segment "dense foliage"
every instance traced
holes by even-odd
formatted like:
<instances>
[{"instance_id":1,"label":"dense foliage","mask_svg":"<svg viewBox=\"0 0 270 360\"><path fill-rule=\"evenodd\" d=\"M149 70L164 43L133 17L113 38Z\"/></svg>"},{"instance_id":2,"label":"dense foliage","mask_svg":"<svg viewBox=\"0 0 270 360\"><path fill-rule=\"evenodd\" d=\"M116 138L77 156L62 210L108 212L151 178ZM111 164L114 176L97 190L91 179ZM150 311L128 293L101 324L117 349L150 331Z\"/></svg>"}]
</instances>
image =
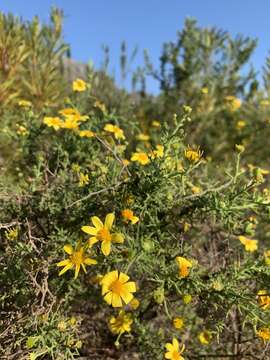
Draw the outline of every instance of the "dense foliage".
<instances>
[{"instance_id":1,"label":"dense foliage","mask_svg":"<svg viewBox=\"0 0 270 360\"><path fill-rule=\"evenodd\" d=\"M259 84L253 69L247 70L250 57L257 44L254 40L240 36L232 38L228 33L215 28L202 30L193 19L189 19L175 41L165 44L160 59L160 70L153 69L149 56L145 52L145 66L133 72L134 91L130 93L117 87L108 75L89 66L86 79L76 79L68 85L63 68L63 55L66 51L61 34L61 12L53 10L51 26L40 25L37 18L31 23L0 14L0 108L1 112L0 247L0 359L164 359L178 360L185 359L268 359L270 334L270 220L269 155L268 141L270 134L269 59L264 68L264 84ZM147 76L152 76L160 83L160 94L155 96L146 93ZM124 47L120 63L125 74L126 55Z\"/></svg>"}]
</instances>

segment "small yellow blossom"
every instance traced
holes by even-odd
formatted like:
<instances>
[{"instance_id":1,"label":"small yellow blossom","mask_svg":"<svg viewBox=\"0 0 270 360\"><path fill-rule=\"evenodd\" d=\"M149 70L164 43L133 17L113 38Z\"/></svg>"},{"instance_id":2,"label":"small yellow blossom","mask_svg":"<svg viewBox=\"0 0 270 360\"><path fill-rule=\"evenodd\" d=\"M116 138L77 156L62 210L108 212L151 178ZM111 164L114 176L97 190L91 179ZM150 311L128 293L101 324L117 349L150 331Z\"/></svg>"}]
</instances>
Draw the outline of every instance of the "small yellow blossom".
<instances>
[{"instance_id":1,"label":"small yellow blossom","mask_svg":"<svg viewBox=\"0 0 270 360\"><path fill-rule=\"evenodd\" d=\"M211 333L207 330L205 330L201 332L198 336L198 338L201 344L204 345L208 345L210 342L212 338L212 337Z\"/></svg>"},{"instance_id":2,"label":"small yellow blossom","mask_svg":"<svg viewBox=\"0 0 270 360\"><path fill-rule=\"evenodd\" d=\"M191 226L192 225L187 222L184 222L183 227L183 229L184 233L188 232L190 230Z\"/></svg>"},{"instance_id":3,"label":"small yellow blossom","mask_svg":"<svg viewBox=\"0 0 270 360\"><path fill-rule=\"evenodd\" d=\"M151 124L153 127L159 128L161 125L159 121L155 120L153 120Z\"/></svg>"},{"instance_id":4,"label":"small yellow blossom","mask_svg":"<svg viewBox=\"0 0 270 360\"><path fill-rule=\"evenodd\" d=\"M241 243L245 246L245 250L249 252L253 252L257 250L258 248L258 240L250 239L249 239L244 236L239 236L238 238Z\"/></svg>"},{"instance_id":5,"label":"small yellow blossom","mask_svg":"<svg viewBox=\"0 0 270 360\"><path fill-rule=\"evenodd\" d=\"M18 105L21 107L27 107L27 108L32 106L32 102L27 100L22 99L18 101Z\"/></svg>"},{"instance_id":6,"label":"small yellow blossom","mask_svg":"<svg viewBox=\"0 0 270 360\"><path fill-rule=\"evenodd\" d=\"M115 138L118 139L125 139L124 133L122 129L115 125L111 124L106 124L104 128L104 130L108 132L113 133Z\"/></svg>"},{"instance_id":7,"label":"small yellow blossom","mask_svg":"<svg viewBox=\"0 0 270 360\"><path fill-rule=\"evenodd\" d=\"M179 276L182 278L184 278L188 276L190 271L190 269L192 266L192 262L183 257L176 257L176 261L178 265L179 269Z\"/></svg>"},{"instance_id":8,"label":"small yellow blossom","mask_svg":"<svg viewBox=\"0 0 270 360\"><path fill-rule=\"evenodd\" d=\"M22 136L26 136L28 133L27 129L23 126L18 124L16 124L17 129L16 132L17 134Z\"/></svg>"},{"instance_id":9,"label":"small yellow blossom","mask_svg":"<svg viewBox=\"0 0 270 360\"><path fill-rule=\"evenodd\" d=\"M157 146L156 144L156 149L152 151L149 155L150 158L153 159L158 158L162 158L164 155L164 146L159 144Z\"/></svg>"},{"instance_id":10,"label":"small yellow blossom","mask_svg":"<svg viewBox=\"0 0 270 360\"><path fill-rule=\"evenodd\" d=\"M86 115L81 115L79 111L77 109L71 108L66 108L61 110L57 112L66 118L68 118L74 121L80 121L80 122L88 120L90 118Z\"/></svg>"},{"instance_id":11,"label":"small yellow blossom","mask_svg":"<svg viewBox=\"0 0 270 360\"><path fill-rule=\"evenodd\" d=\"M5 237L9 240L16 240L18 237L18 229L16 228L12 228L5 231Z\"/></svg>"},{"instance_id":12,"label":"small yellow blossom","mask_svg":"<svg viewBox=\"0 0 270 360\"><path fill-rule=\"evenodd\" d=\"M129 280L129 276L117 270L109 272L105 275L101 281L102 289L102 295L104 296L104 300L110 305L114 307L122 307L123 303L128 304L133 299L134 295L132 294L136 292L136 286L135 282L127 281Z\"/></svg>"},{"instance_id":13,"label":"small yellow blossom","mask_svg":"<svg viewBox=\"0 0 270 360\"><path fill-rule=\"evenodd\" d=\"M79 131L79 136L81 137L85 137L90 138L95 136L95 133L93 131L89 130L83 130Z\"/></svg>"},{"instance_id":14,"label":"small yellow blossom","mask_svg":"<svg viewBox=\"0 0 270 360\"><path fill-rule=\"evenodd\" d=\"M237 151L237 152L242 153L245 151L245 147L244 146L240 144L236 144L235 147Z\"/></svg>"},{"instance_id":15,"label":"small yellow blossom","mask_svg":"<svg viewBox=\"0 0 270 360\"><path fill-rule=\"evenodd\" d=\"M150 160L147 154L143 152L137 152L133 153L133 154L131 158L131 161L135 162L135 161L141 164L141 165L145 165L149 163L150 161Z\"/></svg>"},{"instance_id":16,"label":"small yellow blossom","mask_svg":"<svg viewBox=\"0 0 270 360\"><path fill-rule=\"evenodd\" d=\"M226 96L225 98L226 106L229 111L234 112L238 110L241 106L242 103L240 99L239 99L234 96Z\"/></svg>"},{"instance_id":17,"label":"small yellow blossom","mask_svg":"<svg viewBox=\"0 0 270 360\"><path fill-rule=\"evenodd\" d=\"M131 162L127 159L122 159L122 163L124 166L128 166L130 163Z\"/></svg>"},{"instance_id":18,"label":"small yellow blossom","mask_svg":"<svg viewBox=\"0 0 270 360\"><path fill-rule=\"evenodd\" d=\"M197 186L192 186L191 190L193 194L197 194L202 192L202 191L201 187Z\"/></svg>"},{"instance_id":19,"label":"small yellow blossom","mask_svg":"<svg viewBox=\"0 0 270 360\"><path fill-rule=\"evenodd\" d=\"M61 127L66 129L77 130L79 126L79 124L77 120L76 120L72 117L67 117L63 123L62 123Z\"/></svg>"},{"instance_id":20,"label":"small yellow blossom","mask_svg":"<svg viewBox=\"0 0 270 360\"><path fill-rule=\"evenodd\" d=\"M260 307L265 310L266 309L270 306L270 292L264 289L265 290L259 290L257 294L257 297Z\"/></svg>"},{"instance_id":21,"label":"small yellow blossom","mask_svg":"<svg viewBox=\"0 0 270 360\"><path fill-rule=\"evenodd\" d=\"M111 242L118 243L124 243L124 236L120 233L111 233L111 231L115 217L114 213L110 213L106 216L104 224L97 216L90 217L94 226L84 226L80 229L84 232L93 236L88 239L90 247L97 242L101 240L101 250L104 255L107 256L111 253Z\"/></svg>"},{"instance_id":22,"label":"small yellow blossom","mask_svg":"<svg viewBox=\"0 0 270 360\"><path fill-rule=\"evenodd\" d=\"M45 124L50 127L53 127L56 131L60 129L62 127L63 123L63 121L58 117L44 117L43 122Z\"/></svg>"},{"instance_id":23,"label":"small yellow blossom","mask_svg":"<svg viewBox=\"0 0 270 360\"><path fill-rule=\"evenodd\" d=\"M140 305L140 301L136 298L135 297L130 301L129 306L130 306L132 310L136 310Z\"/></svg>"},{"instance_id":24,"label":"small yellow blossom","mask_svg":"<svg viewBox=\"0 0 270 360\"><path fill-rule=\"evenodd\" d=\"M207 87L203 87L201 90L201 93L204 94L208 94L209 91Z\"/></svg>"},{"instance_id":25,"label":"small yellow blossom","mask_svg":"<svg viewBox=\"0 0 270 360\"><path fill-rule=\"evenodd\" d=\"M57 325L58 330L62 332L66 331L67 330L67 326L66 322L62 320L63 321L60 321Z\"/></svg>"},{"instance_id":26,"label":"small yellow blossom","mask_svg":"<svg viewBox=\"0 0 270 360\"><path fill-rule=\"evenodd\" d=\"M126 222L130 221L132 224L136 224L139 220L140 219L136 216L134 216L134 214L132 210L128 209L124 209L121 213L121 214L125 221Z\"/></svg>"},{"instance_id":27,"label":"small yellow blossom","mask_svg":"<svg viewBox=\"0 0 270 360\"><path fill-rule=\"evenodd\" d=\"M126 311L121 310L120 311L117 317L111 317L110 322L110 328L113 334L122 334L125 332L130 332L131 330L131 326L133 322L132 317L131 319L131 314L124 312Z\"/></svg>"},{"instance_id":28,"label":"small yellow blossom","mask_svg":"<svg viewBox=\"0 0 270 360\"><path fill-rule=\"evenodd\" d=\"M90 180L88 174L79 173L79 187L83 187L88 184L89 184Z\"/></svg>"},{"instance_id":29,"label":"small yellow blossom","mask_svg":"<svg viewBox=\"0 0 270 360\"><path fill-rule=\"evenodd\" d=\"M97 264L97 261L92 259L88 257L86 257L84 248L82 246L78 245L75 251L71 245L65 245L64 247L64 251L69 255L69 259L64 260L57 263L56 265L59 267L65 267L59 272L59 276L60 276L70 269L75 268L75 279L77 278L80 270L81 266L86 274L86 270L85 265L92 265Z\"/></svg>"},{"instance_id":30,"label":"small yellow blossom","mask_svg":"<svg viewBox=\"0 0 270 360\"><path fill-rule=\"evenodd\" d=\"M192 300L192 296L189 294L185 294L183 297L183 301L185 305L186 303L186 305L190 303Z\"/></svg>"},{"instance_id":31,"label":"small yellow blossom","mask_svg":"<svg viewBox=\"0 0 270 360\"><path fill-rule=\"evenodd\" d=\"M166 343L165 347L166 347L167 352L165 353L165 357L166 359L175 360L184 360L184 357L180 355L184 352L185 348L185 345L183 344L180 350L179 347L179 343L177 339L175 338L173 338L172 343Z\"/></svg>"},{"instance_id":32,"label":"small yellow blossom","mask_svg":"<svg viewBox=\"0 0 270 360\"><path fill-rule=\"evenodd\" d=\"M239 120L236 125L236 129L239 130L243 129L246 125L246 122L243 120Z\"/></svg>"},{"instance_id":33,"label":"small yellow blossom","mask_svg":"<svg viewBox=\"0 0 270 360\"><path fill-rule=\"evenodd\" d=\"M269 327L267 328L260 328L257 332L257 336L261 338L265 341L269 341L270 339L270 329Z\"/></svg>"},{"instance_id":34,"label":"small yellow blossom","mask_svg":"<svg viewBox=\"0 0 270 360\"><path fill-rule=\"evenodd\" d=\"M82 92L86 90L87 89L87 85L85 81L81 79L77 78L78 79L74 80L72 85L73 91L78 92Z\"/></svg>"},{"instance_id":35,"label":"small yellow blossom","mask_svg":"<svg viewBox=\"0 0 270 360\"><path fill-rule=\"evenodd\" d=\"M79 173L81 169L80 165L76 163L73 163L71 167L72 171L76 172L74 173Z\"/></svg>"},{"instance_id":36,"label":"small yellow blossom","mask_svg":"<svg viewBox=\"0 0 270 360\"><path fill-rule=\"evenodd\" d=\"M95 100L94 107L99 109L101 112L106 113L106 108L105 104L97 100L96 102Z\"/></svg>"},{"instance_id":37,"label":"small yellow blossom","mask_svg":"<svg viewBox=\"0 0 270 360\"><path fill-rule=\"evenodd\" d=\"M200 149L199 147L198 147L194 149L188 146L188 147L189 148L185 149L184 154L187 160L194 163L198 162L201 158L203 153Z\"/></svg>"},{"instance_id":38,"label":"small yellow blossom","mask_svg":"<svg viewBox=\"0 0 270 360\"><path fill-rule=\"evenodd\" d=\"M184 326L184 319L179 317L177 317L173 319L173 325L175 328L176 329L182 329Z\"/></svg>"},{"instance_id":39,"label":"small yellow blossom","mask_svg":"<svg viewBox=\"0 0 270 360\"><path fill-rule=\"evenodd\" d=\"M150 138L150 136L146 134L142 133L141 133L137 135L136 138L137 140L144 141L148 141Z\"/></svg>"}]
</instances>

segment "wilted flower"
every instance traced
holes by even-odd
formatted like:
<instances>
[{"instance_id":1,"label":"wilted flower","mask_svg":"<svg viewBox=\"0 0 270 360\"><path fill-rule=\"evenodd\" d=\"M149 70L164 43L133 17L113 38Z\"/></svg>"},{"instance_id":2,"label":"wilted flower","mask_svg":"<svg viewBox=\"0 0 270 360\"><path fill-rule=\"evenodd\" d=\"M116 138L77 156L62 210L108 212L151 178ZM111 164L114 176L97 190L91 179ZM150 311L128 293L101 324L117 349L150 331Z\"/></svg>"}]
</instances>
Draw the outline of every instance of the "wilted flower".
<instances>
[{"instance_id":1,"label":"wilted flower","mask_svg":"<svg viewBox=\"0 0 270 360\"><path fill-rule=\"evenodd\" d=\"M173 319L173 324L176 330L177 329L182 329L184 325L184 319L179 317L177 317Z\"/></svg>"},{"instance_id":2,"label":"wilted flower","mask_svg":"<svg viewBox=\"0 0 270 360\"><path fill-rule=\"evenodd\" d=\"M131 330L131 326L133 322L132 317L131 319L131 314L124 312L126 311L121 310L118 315L117 317L111 317L110 322L110 328L113 334L122 334L125 332L130 332Z\"/></svg>"},{"instance_id":3,"label":"wilted flower","mask_svg":"<svg viewBox=\"0 0 270 360\"><path fill-rule=\"evenodd\" d=\"M130 221L132 224L136 224L139 220L140 219L136 216L134 216L134 214L132 210L128 209L124 209L121 213L122 216L126 222Z\"/></svg>"},{"instance_id":4,"label":"wilted flower","mask_svg":"<svg viewBox=\"0 0 270 360\"><path fill-rule=\"evenodd\" d=\"M189 148L185 149L184 154L187 160L194 163L198 162L201 158L203 153L200 149L199 147L198 147L194 149L188 146L188 147Z\"/></svg>"}]
</instances>

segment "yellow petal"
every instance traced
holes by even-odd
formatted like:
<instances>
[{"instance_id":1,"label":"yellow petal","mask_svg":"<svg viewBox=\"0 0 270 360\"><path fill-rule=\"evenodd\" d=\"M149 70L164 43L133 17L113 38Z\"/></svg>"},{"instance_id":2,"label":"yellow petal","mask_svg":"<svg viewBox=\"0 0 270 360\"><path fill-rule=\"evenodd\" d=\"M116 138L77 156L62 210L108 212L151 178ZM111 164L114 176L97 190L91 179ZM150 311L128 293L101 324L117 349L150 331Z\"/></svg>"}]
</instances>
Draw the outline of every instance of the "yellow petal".
<instances>
[{"instance_id":1,"label":"yellow petal","mask_svg":"<svg viewBox=\"0 0 270 360\"><path fill-rule=\"evenodd\" d=\"M104 255L107 256L110 254L111 250L111 242L109 241L103 241L101 245L101 250Z\"/></svg>"},{"instance_id":2,"label":"yellow petal","mask_svg":"<svg viewBox=\"0 0 270 360\"><path fill-rule=\"evenodd\" d=\"M97 235L98 230L97 229L97 228L90 226L85 226L81 227L81 230L86 233L92 235Z\"/></svg>"},{"instance_id":3,"label":"yellow petal","mask_svg":"<svg viewBox=\"0 0 270 360\"><path fill-rule=\"evenodd\" d=\"M120 233L114 233L116 234L112 234L112 241L116 243L123 243L124 241L124 235Z\"/></svg>"},{"instance_id":4,"label":"yellow petal","mask_svg":"<svg viewBox=\"0 0 270 360\"><path fill-rule=\"evenodd\" d=\"M80 264L76 264L75 273L75 274L74 278L77 279L80 269Z\"/></svg>"},{"instance_id":5,"label":"yellow petal","mask_svg":"<svg viewBox=\"0 0 270 360\"><path fill-rule=\"evenodd\" d=\"M174 337L172 343L175 350L178 350L179 348L179 343L177 339L175 338Z\"/></svg>"},{"instance_id":6,"label":"yellow petal","mask_svg":"<svg viewBox=\"0 0 270 360\"><path fill-rule=\"evenodd\" d=\"M173 351L174 348L172 344L170 343L166 343L165 345L166 349L170 352Z\"/></svg>"},{"instance_id":7,"label":"yellow petal","mask_svg":"<svg viewBox=\"0 0 270 360\"><path fill-rule=\"evenodd\" d=\"M129 292L124 290L125 291L121 292L121 296L122 300L126 303L125 304L131 303L129 302L134 298L133 294Z\"/></svg>"},{"instance_id":8,"label":"yellow petal","mask_svg":"<svg viewBox=\"0 0 270 360\"><path fill-rule=\"evenodd\" d=\"M96 216L93 216L92 218L91 216L91 220L94 225L97 229L97 230L101 230L99 229L103 228L103 224L101 220Z\"/></svg>"},{"instance_id":9,"label":"yellow petal","mask_svg":"<svg viewBox=\"0 0 270 360\"><path fill-rule=\"evenodd\" d=\"M101 279L101 284L105 286L110 286L112 282L118 279L118 272L119 271L116 270L112 271L103 276L102 281Z\"/></svg>"},{"instance_id":10,"label":"yellow petal","mask_svg":"<svg viewBox=\"0 0 270 360\"><path fill-rule=\"evenodd\" d=\"M63 249L64 249L64 250L67 254L72 255L73 253L73 249L71 245L65 245Z\"/></svg>"},{"instance_id":11,"label":"yellow petal","mask_svg":"<svg viewBox=\"0 0 270 360\"><path fill-rule=\"evenodd\" d=\"M92 247L94 244L98 242L98 239L95 237L91 237L91 239L90 237L88 241L89 247Z\"/></svg>"},{"instance_id":12,"label":"yellow petal","mask_svg":"<svg viewBox=\"0 0 270 360\"><path fill-rule=\"evenodd\" d=\"M69 263L70 263L70 259L66 259L66 260L61 261L56 264L58 267L65 266Z\"/></svg>"},{"instance_id":13,"label":"yellow petal","mask_svg":"<svg viewBox=\"0 0 270 360\"><path fill-rule=\"evenodd\" d=\"M84 261L85 264L88 265L92 265L97 264L97 261L93 259L89 258L86 258Z\"/></svg>"},{"instance_id":14,"label":"yellow petal","mask_svg":"<svg viewBox=\"0 0 270 360\"><path fill-rule=\"evenodd\" d=\"M139 220L140 219L136 216L132 216L131 221L132 224L136 224Z\"/></svg>"},{"instance_id":15,"label":"yellow petal","mask_svg":"<svg viewBox=\"0 0 270 360\"><path fill-rule=\"evenodd\" d=\"M71 262L65 266L59 273L59 276L63 275L64 273L73 267L73 265Z\"/></svg>"},{"instance_id":16,"label":"yellow petal","mask_svg":"<svg viewBox=\"0 0 270 360\"><path fill-rule=\"evenodd\" d=\"M105 227L109 230L111 229L114 221L115 217L114 213L111 213L107 214L107 215L105 219Z\"/></svg>"},{"instance_id":17,"label":"yellow petal","mask_svg":"<svg viewBox=\"0 0 270 360\"><path fill-rule=\"evenodd\" d=\"M135 282L129 282L124 284L123 283L124 290L128 292L132 292L130 293L136 292L136 286Z\"/></svg>"},{"instance_id":18,"label":"yellow petal","mask_svg":"<svg viewBox=\"0 0 270 360\"><path fill-rule=\"evenodd\" d=\"M171 352L167 352L166 354L165 352L165 358L168 359L172 359L172 353Z\"/></svg>"},{"instance_id":19,"label":"yellow petal","mask_svg":"<svg viewBox=\"0 0 270 360\"><path fill-rule=\"evenodd\" d=\"M104 299L110 306L112 303L112 292L107 293L104 297Z\"/></svg>"},{"instance_id":20,"label":"yellow petal","mask_svg":"<svg viewBox=\"0 0 270 360\"><path fill-rule=\"evenodd\" d=\"M119 281L124 284L124 283L128 282L129 278L129 276L121 272L120 271L119 277Z\"/></svg>"},{"instance_id":21,"label":"yellow petal","mask_svg":"<svg viewBox=\"0 0 270 360\"><path fill-rule=\"evenodd\" d=\"M112 296L112 306L115 307L120 307L122 306L122 302L121 297L117 294L113 293Z\"/></svg>"}]
</instances>

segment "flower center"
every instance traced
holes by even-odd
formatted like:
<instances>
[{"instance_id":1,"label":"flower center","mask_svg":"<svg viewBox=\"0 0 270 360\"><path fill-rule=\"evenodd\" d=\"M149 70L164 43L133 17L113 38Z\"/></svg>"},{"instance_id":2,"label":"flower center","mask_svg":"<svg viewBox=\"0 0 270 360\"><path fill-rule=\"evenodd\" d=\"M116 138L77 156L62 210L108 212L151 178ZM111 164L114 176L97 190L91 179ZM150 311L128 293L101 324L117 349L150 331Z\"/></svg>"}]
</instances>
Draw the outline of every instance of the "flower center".
<instances>
[{"instance_id":1,"label":"flower center","mask_svg":"<svg viewBox=\"0 0 270 360\"><path fill-rule=\"evenodd\" d=\"M77 251L73 253L71 257L71 262L76 265L78 265L82 264L84 259L83 258L83 252L81 251Z\"/></svg>"},{"instance_id":2,"label":"flower center","mask_svg":"<svg viewBox=\"0 0 270 360\"><path fill-rule=\"evenodd\" d=\"M179 360L180 359L180 355L178 351L176 349L172 354L172 360Z\"/></svg>"},{"instance_id":3,"label":"flower center","mask_svg":"<svg viewBox=\"0 0 270 360\"><path fill-rule=\"evenodd\" d=\"M118 295L120 295L122 293L123 289L123 285L119 280L115 280L110 286L109 289L114 293Z\"/></svg>"},{"instance_id":4,"label":"flower center","mask_svg":"<svg viewBox=\"0 0 270 360\"><path fill-rule=\"evenodd\" d=\"M112 237L109 231L109 230L104 227L105 228L100 229L98 232L97 236L100 241L111 241L112 239Z\"/></svg>"}]
</instances>

